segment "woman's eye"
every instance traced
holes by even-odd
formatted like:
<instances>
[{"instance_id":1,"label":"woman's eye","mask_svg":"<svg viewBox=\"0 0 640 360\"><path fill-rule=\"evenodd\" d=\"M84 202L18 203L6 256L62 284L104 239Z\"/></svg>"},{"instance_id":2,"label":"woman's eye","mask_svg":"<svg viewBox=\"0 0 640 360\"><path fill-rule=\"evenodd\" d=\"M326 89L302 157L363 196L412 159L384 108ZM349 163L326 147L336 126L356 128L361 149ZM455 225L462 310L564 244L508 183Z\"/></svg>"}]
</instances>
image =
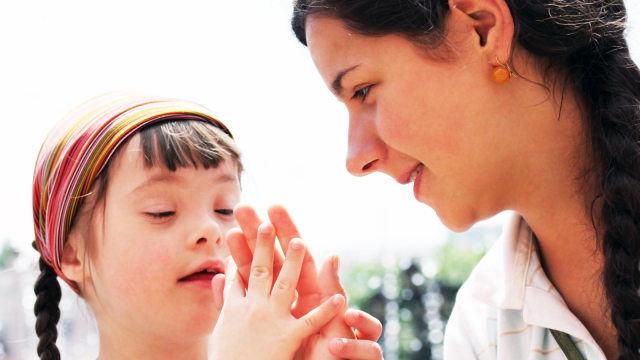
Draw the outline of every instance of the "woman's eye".
<instances>
[{"instance_id":1,"label":"woman's eye","mask_svg":"<svg viewBox=\"0 0 640 360\"><path fill-rule=\"evenodd\" d=\"M144 213L147 215L154 218L160 219L169 217L174 215L176 213L173 211L166 211L162 212L150 212Z\"/></svg>"},{"instance_id":2,"label":"woman's eye","mask_svg":"<svg viewBox=\"0 0 640 360\"><path fill-rule=\"evenodd\" d=\"M213 211L217 212L216 213L229 216L232 215L233 215L233 209L217 209Z\"/></svg>"},{"instance_id":3,"label":"woman's eye","mask_svg":"<svg viewBox=\"0 0 640 360\"><path fill-rule=\"evenodd\" d=\"M355 92L352 98L355 99L356 99L360 98L362 102L364 102L372 86L373 85L369 85L369 86L364 87L356 91Z\"/></svg>"}]
</instances>

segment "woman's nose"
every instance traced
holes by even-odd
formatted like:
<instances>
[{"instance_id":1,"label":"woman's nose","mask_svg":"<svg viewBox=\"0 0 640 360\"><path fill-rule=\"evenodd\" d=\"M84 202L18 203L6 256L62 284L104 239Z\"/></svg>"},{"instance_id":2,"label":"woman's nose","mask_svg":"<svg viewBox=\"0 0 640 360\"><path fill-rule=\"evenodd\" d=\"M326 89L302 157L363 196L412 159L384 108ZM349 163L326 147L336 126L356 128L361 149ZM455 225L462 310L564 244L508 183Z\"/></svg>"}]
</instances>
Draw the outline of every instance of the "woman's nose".
<instances>
[{"instance_id":1,"label":"woman's nose","mask_svg":"<svg viewBox=\"0 0 640 360\"><path fill-rule=\"evenodd\" d=\"M349 125L348 146L348 150L346 164L347 169L353 176L363 176L378 170L384 158L385 152L385 147L383 142L378 135L374 125L371 121L363 120L359 120L351 117Z\"/></svg>"}]
</instances>

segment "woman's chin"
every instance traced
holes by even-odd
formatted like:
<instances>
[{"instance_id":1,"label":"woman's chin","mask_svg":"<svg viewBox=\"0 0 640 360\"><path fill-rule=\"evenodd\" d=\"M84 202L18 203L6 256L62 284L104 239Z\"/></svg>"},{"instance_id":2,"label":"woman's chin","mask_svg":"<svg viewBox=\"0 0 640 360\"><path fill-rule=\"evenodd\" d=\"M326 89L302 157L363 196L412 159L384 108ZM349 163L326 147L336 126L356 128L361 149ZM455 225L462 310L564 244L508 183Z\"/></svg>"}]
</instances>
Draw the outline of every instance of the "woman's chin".
<instances>
[{"instance_id":1,"label":"woman's chin","mask_svg":"<svg viewBox=\"0 0 640 360\"><path fill-rule=\"evenodd\" d=\"M461 211L441 211L438 209L434 208L435 211L442 224L450 230L454 232L460 233L468 230L478 221L472 216L465 216L467 212Z\"/></svg>"}]
</instances>

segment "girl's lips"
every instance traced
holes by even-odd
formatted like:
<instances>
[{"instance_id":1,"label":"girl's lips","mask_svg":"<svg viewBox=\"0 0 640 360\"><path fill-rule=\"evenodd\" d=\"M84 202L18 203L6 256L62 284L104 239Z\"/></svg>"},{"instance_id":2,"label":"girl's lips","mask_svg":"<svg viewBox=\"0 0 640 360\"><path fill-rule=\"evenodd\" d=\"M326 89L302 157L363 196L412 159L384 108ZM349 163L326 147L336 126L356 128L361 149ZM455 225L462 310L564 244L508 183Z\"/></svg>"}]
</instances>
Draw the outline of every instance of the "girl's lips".
<instances>
[{"instance_id":1,"label":"girl's lips","mask_svg":"<svg viewBox=\"0 0 640 360\"><path fill-rule=\"evenodd\" d=\"M216 259L203 262L187 275L182 277L178 279L178 283L185 284L195 285L199 287L210 289L211 287L211 282L214 276L221 273L224 273L224 266L223 261Z\"/></svg>"},{"instance_id":2,"label":"girl's lips","mask_svg":"<svg viewBox=\"0 0 640 360\"><path fill-rule=\"evenodd\" d=\"M210 289L212 280L214 276L218 274L217 272L208 272L204 271L189 275L178 280L180 283L193 285L204 288Z\"/></svg>"}]
</instances>

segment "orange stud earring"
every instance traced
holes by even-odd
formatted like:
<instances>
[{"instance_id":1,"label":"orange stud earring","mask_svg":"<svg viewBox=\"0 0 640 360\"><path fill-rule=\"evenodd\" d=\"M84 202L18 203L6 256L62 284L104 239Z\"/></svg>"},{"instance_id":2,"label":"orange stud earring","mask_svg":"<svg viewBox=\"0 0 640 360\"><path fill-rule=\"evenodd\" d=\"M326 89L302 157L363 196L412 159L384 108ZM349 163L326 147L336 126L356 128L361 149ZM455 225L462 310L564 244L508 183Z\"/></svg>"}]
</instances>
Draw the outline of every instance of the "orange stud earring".
<instances>
[{"instance_id":1,"label":"orange stud earring","mask_svg":"<svg viewBox=\"0 0 640 360\"><path fill-rule=\"evenodd\" d=\"M513 73L507 64L502 64L496 56L496 61L498 65L494 66L492 73L492 80L497 84L503 84L507 82L511 77Z\"/></svg>"},{"instance_id":2,"label":"orange stud earring","mask_svg":"<svg viewBox=\"0 0 640 360\"><path fill-rule=\"evenodd\" d=\"M503 84L507 82L510 78L511 76L511 72L509 68L507 66L503 65L498 65L493 68L492 73L492 80L497 84Z\"/></svg>"}]
</instances>

